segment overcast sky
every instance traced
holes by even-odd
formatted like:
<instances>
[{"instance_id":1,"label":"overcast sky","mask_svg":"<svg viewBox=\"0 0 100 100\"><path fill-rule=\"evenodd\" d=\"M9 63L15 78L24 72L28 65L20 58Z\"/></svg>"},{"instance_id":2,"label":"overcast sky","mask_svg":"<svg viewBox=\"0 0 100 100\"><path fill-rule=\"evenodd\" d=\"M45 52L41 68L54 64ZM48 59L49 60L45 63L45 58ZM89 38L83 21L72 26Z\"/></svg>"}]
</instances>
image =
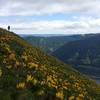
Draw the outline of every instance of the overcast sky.
<instances>
[{"instance_id":1,"label":"overcast sky","mask_svg":"<svg viewBox=\"0 0 100 100\"><path fill-rule=\"evenodd\" d=\"M0 0L0 27L2 27L6 28L8 24L9 25L11 26L11 30L19 34L69 34L92 33L96 33L100 32L100 0Z\"/></svg>"}]
</instances>

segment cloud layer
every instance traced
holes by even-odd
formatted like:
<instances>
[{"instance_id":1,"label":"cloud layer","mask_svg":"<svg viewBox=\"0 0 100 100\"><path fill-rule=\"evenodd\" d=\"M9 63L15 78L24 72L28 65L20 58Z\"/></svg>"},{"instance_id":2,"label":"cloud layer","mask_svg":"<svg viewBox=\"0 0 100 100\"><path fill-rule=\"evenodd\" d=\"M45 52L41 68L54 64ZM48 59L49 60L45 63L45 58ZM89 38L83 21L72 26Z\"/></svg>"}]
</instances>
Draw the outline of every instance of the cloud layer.
<instances>
[{"instance_id":1,"label":"cloud layer","mask_svg":"<svg viewBox=\"0 0 100 100\"><path fill-rule=\"evenodd\" d=\"M13 30L19 30L19 32L28 33L26 32L39 33L45 32L47 33L51 32L52 33L85 33L94 32L98 32L100 31L99 26L100 28L100 13L99 15L100 7L100 1L98 0L0 0L0 26L3 27L7 27L5 26L9 24L11 25ZM34 19L34 16L53 16L57 17L56 14L65 14L65 16L69 15L72 17L70 18L63 19L63 17L60 18L62 19L56 20L35 20L31 20L33 19L27 21L22 19L25 17L33 16ZM11 16L15 16L15 18L16 19L12 20L13 17ZM24 16L22 18L18 17L20 16ZM7 18L11 17L10 20Z\"/></svg>"},{"instance_id":2,"label":"cloud layer","mask_svg":"<svg viewBox=\"0 0 100 100\"><path fill-rule=\"evenodd\" d=\"M99 7L100 1L98 0L0 0L0 15L3 16L18 15L28 16L29 15L39 15L48 14L63 13L78 13L91 14L98 13L100 10L100 5Z\"/></svg>"}]
</instances>

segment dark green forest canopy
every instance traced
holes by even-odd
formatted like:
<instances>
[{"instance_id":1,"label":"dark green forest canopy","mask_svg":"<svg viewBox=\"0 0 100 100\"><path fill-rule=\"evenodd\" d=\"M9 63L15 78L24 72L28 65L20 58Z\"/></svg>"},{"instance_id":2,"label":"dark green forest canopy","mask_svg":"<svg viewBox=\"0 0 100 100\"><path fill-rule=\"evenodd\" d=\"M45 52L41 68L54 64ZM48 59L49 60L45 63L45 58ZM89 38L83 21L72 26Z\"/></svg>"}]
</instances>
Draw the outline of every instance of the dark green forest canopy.
<instances>
[{"instance_id":1,"label":"dark green forest canopy","mask_svg":"<svg viewBox=\"0 0 100 100\"><path fill-rule=\"evenodd\" d=\"M35 36L31 35L23 36L23 38L33 45L34 47L34 45L41 48L43 51L50 54L55 51L61 47L65 44L70 42L73 41L84 39L92 36L92 34L90 34L86 35L82 36L84 35L77 35L65 36L67 35L63 36L52 36L44 37L42 36L38 37L40 36Z\"/></svg>"}]
</instances>

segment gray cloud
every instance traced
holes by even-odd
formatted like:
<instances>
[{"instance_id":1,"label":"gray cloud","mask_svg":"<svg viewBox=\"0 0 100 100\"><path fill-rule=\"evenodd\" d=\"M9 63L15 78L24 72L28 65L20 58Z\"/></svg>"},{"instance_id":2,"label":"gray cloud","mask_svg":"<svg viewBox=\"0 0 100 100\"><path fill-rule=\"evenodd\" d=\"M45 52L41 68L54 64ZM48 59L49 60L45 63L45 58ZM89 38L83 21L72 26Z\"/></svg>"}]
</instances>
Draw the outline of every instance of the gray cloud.
<instances>
[{"instance_id":1,"label":"gray cloud","mask_svg":"<svg viewBox=\"0 0 100 100\"><path fill-rule=\"evenodd\" d=\"M100 10L100 6L99 8L100 2L99 0L0 0L0 16L16 15L39 15L48 14L63 13L70 13L68 12L72 13L70 12L74 13L72 12L78 13L93 14L95 13L96 15Z\"/></svg>"},{"instance_id":2,"label":"gray cloud","mask_svg":"<svg viewBox=\"0 0 100 100\"><path fill-rule=\"evenodd\" d=\"M58 31L62 33L67 32L73 33L77 32L78 33L83 32L87 33L88 32L99 32L100 30L100 17L99 19L100 13L99 15L100 7L100 0L0 0L0 16L4 16L6 18L4 19L0 19L0 26L5 27L6 29L6 25L11 25L13 30L17 30L25 32L27 32L30 30L32 33L37 32L48 32L46 31L53 33L56 31L58 32ZM74 16L72 20L63 20L63 17L62 20L52 20L50 21L46 20L38 21L30 20L33 22L26 22L25 20L18 18L17 18L18 16L22 16L39 15L37 16L46 15L51 15L56 14L58 13L63 13L65 14L69 13L73 13L75 17ZM12 15L16 16L16 18L16 20L8 20L6 16L14 16ZM77 13L79 15L81 16L80 17L77 17ZM83 16L80 15L85 15ZM23 27L24 25L24 29ZM89 17L90 16L92 17Z\"/></svg>"},{"instance_id":3,"label":"gray cloud","mask_svg":"<svg viewBox=\"0 0 100 100\"><path fill-rule=\"evenodd\" d=\"M19 22L21 23L17 22L15 22L17 23L13 22L8 23L11 25L11 29L15 31L19 31L20 33L24 33L25 31L25 33L27 32L28 34L30 30L32 34L33 33L42 33L46 32L55 33L56 31L62 33L68 32L73 33L84 33L95 32L99 32L100 30L100 18L96 18L96 19L91 17L87 18L88 17L75 17L77 18L73 18L73 20L53 20L49 21L45 20L38 21L26 22ZM2 23L0 25L1 26L6 28L6 25ZM22 30L23 32L21 32Z\"/></svg>"}]
</instances>

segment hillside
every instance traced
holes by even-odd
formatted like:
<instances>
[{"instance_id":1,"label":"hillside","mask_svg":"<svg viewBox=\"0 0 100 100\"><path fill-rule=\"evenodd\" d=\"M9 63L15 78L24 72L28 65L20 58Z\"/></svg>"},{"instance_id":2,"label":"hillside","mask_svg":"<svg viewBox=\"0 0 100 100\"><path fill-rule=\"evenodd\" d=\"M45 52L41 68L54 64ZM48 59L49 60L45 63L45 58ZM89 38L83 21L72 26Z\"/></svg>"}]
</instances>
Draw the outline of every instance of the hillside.
<instances>
[{"instance_id":1,"label":"hillside","mask_svg":"<svg viewBox=\"0 0 100 100\"><path fill-rule=\"evenodd\" d=\"M41 48L41 49L47 53L51 54L53 52L65 44L72 41L83 39L91 36L91 34L83 36L82 35L78 35L64 36L54 36L46 37L32 36L23 36L23 38L33 45L34 47L34 45Z\"/></svg>"},{"instance_id":2,"label":"hillside","mask_svg":"<svg viewBox=\"0 0 100 100\"><path fill-rule=\"evenodd\" d=\"M90 80L86 77L81 74L77 71L73 69L68 65L58 60L53 57L49 56L43 52L39 49L31 45L27 42L18 36L13 33L0 28L0 100L99 100L100 98L100 88L96 84L94 81Z\"/></svg>"},{"instance_id":3,"label":"hillside","mask_svg":"<svg viewBox=\"0 0 100 100\"><path fill-rule=\"evenodd\" d=\"M95 35L89 38L85 39L72 42L66 44L54 52L53 52L52 56L53 55L66 63L72 64L74 67L75 68L81 72L88 75L93 78L100 82L100 34L95 34Z\"/></svg>"}]
</instances>

